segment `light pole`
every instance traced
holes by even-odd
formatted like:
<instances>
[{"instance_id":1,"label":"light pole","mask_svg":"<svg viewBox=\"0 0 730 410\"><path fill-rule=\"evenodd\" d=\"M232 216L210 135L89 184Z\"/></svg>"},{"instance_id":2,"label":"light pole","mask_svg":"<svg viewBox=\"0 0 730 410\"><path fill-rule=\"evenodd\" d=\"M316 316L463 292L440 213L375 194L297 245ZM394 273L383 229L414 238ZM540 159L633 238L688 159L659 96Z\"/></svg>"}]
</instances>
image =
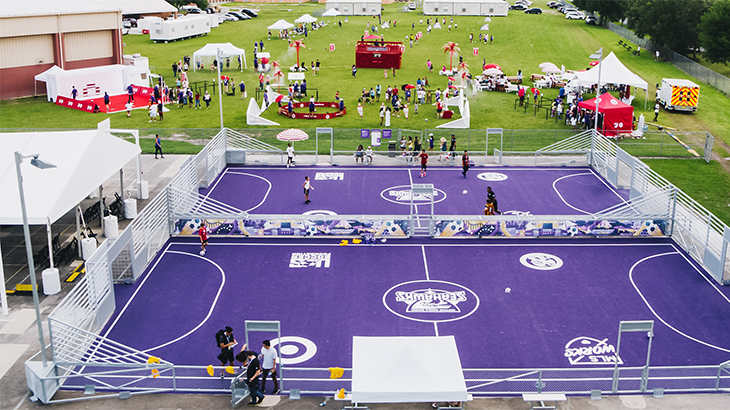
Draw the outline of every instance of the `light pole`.
<instances>
[{"instance_id":1,"label":"light pole","mask_svg":"<svg viewBox=\"0 0 730 410\"><path fill-rule=\"evenodd\" d=\"M39 154L24 156L16 151L15 156L16 169L22 214L24 237L30 275L33 300L35 311L41 349L41 355L43 367L47 367L47 361L44 338L39 305L39 301L36 277L32 248L24 196L23 182L20 165L24 159L32 157L30 164L40 169L53 168L57 166L38 160Z\"/></svg>"},{"instance_id":2,"label":"light pole","mask_svg":"<svg viewBox=\"0 0 730 410\"><path fill-rule=\"evenodd\" d=\"M590 58L595 59L599 59L598 70L598 78L596 100L596 106L594 124L594 133L597 133L597 129L599 110L600 84L601 73L603 52L602 46L598 51L590 56Z\"/></svg>"},{"instance_id":3,"label":"light pole","mask_svg":"<svg viewBox=\"0 0 730 410\"><path fill-rule=\"evenodd\" d=\"M216 63L218 75L218 85L219 105L220 119L220 123L221 131L224 127L223 116L222 100L221 73L221 66L223 54L219 47L217 50L216 57L217 61Z\"/></svg>"}]
</instances>

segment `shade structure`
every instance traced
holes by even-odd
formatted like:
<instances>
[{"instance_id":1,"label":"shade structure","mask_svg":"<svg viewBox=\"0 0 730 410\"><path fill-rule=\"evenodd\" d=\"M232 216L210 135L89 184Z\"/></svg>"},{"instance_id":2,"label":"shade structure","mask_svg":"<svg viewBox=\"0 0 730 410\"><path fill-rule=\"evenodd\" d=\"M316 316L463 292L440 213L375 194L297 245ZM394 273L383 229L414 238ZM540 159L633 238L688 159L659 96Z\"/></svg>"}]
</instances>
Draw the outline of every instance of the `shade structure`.
<instances>
[{"instance_id":1,"label":"shade structure","mask_svg":"<svg viewBox=\"0 0 730 410\"><path fill-rule=\"evenodd\" d=\"M503 69L498 65L493 63L489 63L489 64L484 65L483 69L486 69L495 68L501 71Z\"/></svg>"},{"instance_id":2,"label":"shade structure","mask_svg":"<svg viewBox=\"0 0 730 410\"><path fill-rule=\"evenodd\" d=\"M490 68L488 69L483 71L482 75L493 76L500 75L504 73L500 70L495 68Z\"/></svg>"},{"instance_id":3,"label":"shade structure","mask_svg":"<svg viewBox=\"0 0 730 410\"><path fill-rule=\"evenodd\" d=\"M600 64L584 72L576 73L575 80L580 86L589 86L598 82L598 68L601 67L601 84L622 84L629 85L646 90L648 86L647 82L624 66L618 59L612 51L608 56L606 56Z\"/></svg>"},{"instance_id":4,"label":"shade structure","mask_svg":"<svg viewBox=\"0 0 730 410\"><path fill-rule=\"evenodd\" d=\"M285 20L282 19L267 27L270 30L284 30L289 29L294 27L294 25L290 23Z\"/></svg>"},{"instance_id":5,"label":"shade structure","mask_svg":"<svg viewBox=\"0 0 730 410\"><path fill-rule=\"evenodd\" d=\"M560 73L561 71L561 69L556 66L550 66L542 68L542 71L549 74L554 73Z\"/></svg>"},{"instance_id":6,"label":"shade structure","mask_svg":"<svg viewBox=\"0 0 730 410\"><path fill-rule=\"evenodd\" d=\"M547 67L557 67L554 63L548 62L544 62L538 65L542 69L546 68Z\"/></svg>"},{"instance_id":7,"label":"shade structure","mask_svg":"<svg viewBox=\"0 0 730 410\"><path fill-rule=\"evenodd\" d=\"M312 23L318 21L318 19L308 14L305 14L294 21L297 23Z\"/></svg>"},{"instance_id":8,"label":"shade structure","mask_svg":"<svg viewBox=\"0 0 730 410\"><path fill-rule=\"evenodd\" d=\"M197 61L203 57L210 58L210 61L214 61L219 49L223 58L238 56L244 63L241 67L241 72L245 68L247 68L245 49L239 48L229 43L209 43L204 46L193 53L193 61ZM197 64L192 64L195 72L197 69Z\"/></svg>"},{"instance_id":9,"label":"shade structure","mask_svg":"<svg viewBox=\"0 0 730 410\"><path fill-rule=\"evenodd\" d=\"M454 402L466 401L467 397L466 385L454 336L434 337L357 337L353 338L352 361L352 401L356 403Z\"/></svg>"},{"instance_id":10,"label":"shade structure","mask_svg":"<svg viewBox=\"0 0 730 410\"><path fill-rule=\"evenodd\" d=\"M603 115L603 126L601 130L604 134L613 136L620 132L632 132L633 114L634 110L632 106L624 103L611 95L610 93L606 92L599 97L598 102L599 113ZM595 111L596 107L596 98L590 100L584 101L578 103L579 107L589 110Z\"/></svg>"},{"instance_id":11,"label":"shade structure","mask_svg":"<svg viewBox=\"0 0 730 410\"><path fill-rule=\"evenodd\" d=\"M489 25L487 24L485 24L480 27L481 32L482 31L488 31L489 29Z\"/></svg>"},{"instance_id":12,"label":"shade structure","mask_svg":"<svg viewBox=\"0 0 730 410\"><path fill-rule=\"evenodd\" d=\"M589 63L589 65L592 67L597 65L601 62L598 60L594 60Z\"/></svg>"},{"instance_id":13,"label":"shade structure","mask_svg":"<svg viewBox=\"0 0 730 410\"><path fill-rule=\"evenodd\" d=\"M321 15L324 17L333 17L337 16L341 14L340 12L333 8L326 11Z\"/></svg>"},{"instance_id":14,"label":"shade structure","mask_svg":"<svg viewBox=\"0 0 730 410\"><path fill-rule=\"evenodd\" d=\"M404 88L408 89L412 89L417 88L413 85L409 84L404 86L406 87Z\"/></svg>"},{"instance_id":15,"label":"shade structure","mask_svg":"<svg viewBox=\"0 0 730 410\"><path fill-rule=\"evenodd\" d=\"M490 22L492 21L490 17L485 17L484 21L486 22Z\"/></svg>"},{"instance_id":16,"label":"shade structure","mask_svg":"<svg viewBox=\"0 0 730 410\"><path fill-rule=\"evenodd\" d=\"M382 36L372 35L373 34L364 37L365 40L380 39L381 37Z\"/></svg>"},{"instance_id":17,"label":"shade structure","mask_svg":"<svg viewBox=\"0 0 730 410\"><path fill-rule=\"evenodd\" d=\"M307 140L309 137L307 133L301 130L297 129L288 129L281 132L277 135L277 139L281 141L300 141Z\"/></svg>"},{"instance_id":18,"label":"shade structure","mask_svg":"<svg viewBox=\"0 0 730 410\"><path fill-rule=\"evenodd\" d=\"M22 217L15 164L14 152L17 151L24 155L40 154L40 160L54 164L55 168L42 170L30 165L28 158L21 164L28 221L31 225L46 225L48 219L52 223L79 204L86 197L110 178L118 174L119 170L140 154L140 148L134 144L112 135L109 131L107 119L100 124L100 130L5 133L0 135L0 184L3 194L2 205L0 205L0 225L22 225Z\"/></svg>"}]
</instances>

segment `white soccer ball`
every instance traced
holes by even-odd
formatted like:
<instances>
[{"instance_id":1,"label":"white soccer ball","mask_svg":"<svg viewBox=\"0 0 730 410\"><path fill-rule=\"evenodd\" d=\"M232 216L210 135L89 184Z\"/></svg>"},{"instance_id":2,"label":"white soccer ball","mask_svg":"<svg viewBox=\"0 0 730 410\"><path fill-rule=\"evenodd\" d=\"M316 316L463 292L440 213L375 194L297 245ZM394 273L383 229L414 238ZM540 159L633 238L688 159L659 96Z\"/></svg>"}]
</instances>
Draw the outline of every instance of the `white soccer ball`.
<instances>
[{"instance_id":1,"label":"white soccer ball","mask_svg":"<svg viewBox=\"0 0 730 410\"><path fill-rule=\"evenodd\" d=\"M506 289L505 287L505 293L511 293L511 288L507 287Z\"/></svg>"},{"instance_id":2,"label":"white soccer ball","mask_svg":"<svg viewBox=\"0 0 730 410\"><path fill-rule=\"evenodd\" d=\"M384 243L388 240L386 238L382 238L381 242Z\"/></svg>"},{"instance_id":3,"label":"white soccer ball","mask_svg":"<svg viewBox=\"0 0 730 410\"><path fill-rule=\"evenodd\" d=\"M426 118L425 121L428 122L428 118Z\"/></svg>"},{"instance_id":4,"label":"white soccer ball","mask_svg":"<svg viewBox=\"0 0 730 410\"><path fill-rule=\"evenodd\" d=\"M469 192L467 190L463 190L462 194L463 193L465 195Z\"/></svg>"},{"instance_id":5,"label":"white soccer ball","mask_svg":"<svg viewBox=\"0 0 730 410\"><path fill-rule=\"evenodd\" d=\"M205 251L200 250L202 251L199 252L200 256L204 256L205 255Z\"/></svg>"}]
</instances>

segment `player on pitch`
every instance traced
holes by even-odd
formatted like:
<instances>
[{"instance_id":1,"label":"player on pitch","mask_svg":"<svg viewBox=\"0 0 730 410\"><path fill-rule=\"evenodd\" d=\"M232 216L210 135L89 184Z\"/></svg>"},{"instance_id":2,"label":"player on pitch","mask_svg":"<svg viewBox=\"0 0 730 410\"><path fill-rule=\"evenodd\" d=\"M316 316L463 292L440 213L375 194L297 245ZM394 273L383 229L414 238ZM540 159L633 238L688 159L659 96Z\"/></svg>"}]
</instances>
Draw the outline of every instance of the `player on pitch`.
<instances>
[{"instance_id":1,"label":"player on pitch","mask_svg":"<svg viewBox=\"0 0 730 410\"><path fill-rule=\"evenodd\" d=\"M421 160L421 172L419 177L423 178L426 174L428 158L428 154L426 152L424 148L419 156Z\"/></svg>"},{"instance_id":2,"label":"player on pitch","mask_svg":"<svg viewBox=\"0 0 730 410\"><path fill-rule=\"evenodd\" d=\"M203 256L205 255L205 249L208 243L208 232L206 227L205 222L201 222L199 231L198 232L200 238L201 244L201 248L200 255Z\"/></svg>"}]
</instances>

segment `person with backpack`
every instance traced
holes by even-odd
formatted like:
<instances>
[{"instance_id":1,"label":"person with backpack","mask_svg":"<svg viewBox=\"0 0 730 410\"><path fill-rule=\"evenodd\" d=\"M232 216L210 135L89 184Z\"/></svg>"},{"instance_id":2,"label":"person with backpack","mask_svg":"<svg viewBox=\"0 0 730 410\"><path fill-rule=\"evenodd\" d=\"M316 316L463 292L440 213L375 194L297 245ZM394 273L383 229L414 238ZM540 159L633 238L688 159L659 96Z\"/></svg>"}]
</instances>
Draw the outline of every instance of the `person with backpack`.
<instances>
[{"instance_id":1,"label":"person with backpack","mask_svg":"<svg viewBox=\"0 0 730 410\"><path fill-rule=\"evenodd\" d=\"M233 367L234 363L234 359L233 348L237 343L233 334L233 329L227 325L224 329L219 330L216 334L216 344L221 349L221 353L218 356L219 361L221 362L221 366L226 366L226 363ZM221 379L225 377L225 372L223 369L220 374Z\"/></svg>"},{"instance_id":2,"label":"person with backpack","mask_svg":"<svg viewBox=\"0 0 730 410\"><path fill-rule=\"evenodd\" d=\"M264 394L260 391L259 376L261 375L262 371L259 360L255 352L246 350L236 355L236 359L240 361L246 368L245 373L241 375L241 379L246 383L249 389L249 393L251 398L251 402L247 404L251 406L256 406L262 402L264 398Z\"/></svg>"}]
</instances>

